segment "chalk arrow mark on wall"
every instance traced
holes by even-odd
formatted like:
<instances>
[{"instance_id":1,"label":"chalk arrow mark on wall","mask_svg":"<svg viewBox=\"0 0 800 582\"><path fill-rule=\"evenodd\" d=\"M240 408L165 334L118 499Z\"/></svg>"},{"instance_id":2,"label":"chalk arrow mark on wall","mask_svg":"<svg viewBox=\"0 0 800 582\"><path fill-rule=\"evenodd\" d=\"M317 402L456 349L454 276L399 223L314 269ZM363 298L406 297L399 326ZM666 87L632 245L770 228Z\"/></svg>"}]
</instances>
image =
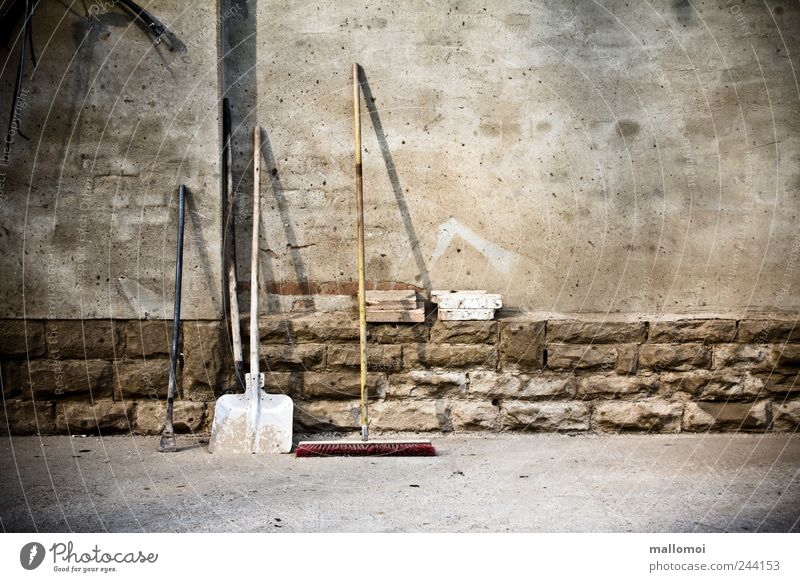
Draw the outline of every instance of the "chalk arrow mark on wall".
<instances>
[{"instance_id":1,"label":"chalk arrow mark on wall","mask_svg":"<svg viewBox=\"0 0 800 582\"><path fill-rule=\"evenodd\" d=\"M505 274L509 274L520 260L520 255L505 249L487 240L468 227L461 224L454 217L439 226L437 244L431 258L432 265L446 252L455 237L461 238L489 260L490 264L496 269Z\"/></svg>"}]
</instances>

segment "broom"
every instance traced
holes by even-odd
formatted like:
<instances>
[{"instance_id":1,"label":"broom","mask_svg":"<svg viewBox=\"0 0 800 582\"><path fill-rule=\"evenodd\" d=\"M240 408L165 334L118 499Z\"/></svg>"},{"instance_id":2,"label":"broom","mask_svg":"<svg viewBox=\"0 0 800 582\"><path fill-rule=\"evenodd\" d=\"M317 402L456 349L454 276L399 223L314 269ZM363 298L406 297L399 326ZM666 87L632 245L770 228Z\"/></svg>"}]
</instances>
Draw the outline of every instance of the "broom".
<instances>
[{"instance_id":1,"label":"broom","mask_svg":"<svg viewBox=\"0 0 800 582\"><path fill-rule=\"evenodd\" d=\"M335 440L331 441L303 441L298 444L296 451L296 457L355 456L436 456L436 451L428 439L412 440L368 440L368 419L366 382L367 374L366 329L365 273L364 266L364 224L362 168L359 66L354 62L352 71L353 83L356 189L358 251L358 293L360 344L360 418L362 441Z\"/></svg>"}]
</instances>

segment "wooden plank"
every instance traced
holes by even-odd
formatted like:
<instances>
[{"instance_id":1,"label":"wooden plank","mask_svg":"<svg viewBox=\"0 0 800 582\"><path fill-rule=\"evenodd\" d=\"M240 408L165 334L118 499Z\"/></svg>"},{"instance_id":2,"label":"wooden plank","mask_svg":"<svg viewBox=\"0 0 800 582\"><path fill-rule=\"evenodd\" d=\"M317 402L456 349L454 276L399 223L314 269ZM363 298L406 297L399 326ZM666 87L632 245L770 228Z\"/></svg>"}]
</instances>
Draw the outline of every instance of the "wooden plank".
<instances>
[{"instance_id":1,"label":"wooden plank","mask_svg":"<svg viewBox=\"0 0 800 582\"><path fill-rule=\"evenodd\" d=\"M425 318L424 308L419 308L408 310L379 310L367 311L366 316L367 322L374 323L419 323L424 322Z\"/></svg>"},{"instance_id":2,"label":"wooden plank","mask_svg":"<svg viewBox=\"0 0 800 582\"><path fill-rule=\"evenodd\" d=\"M366 291L366 303L368 309L398 310L407 309L413 309L417 308L416 292L413 290L401 290L381 291L374 290L370 291Z\"/></svg>"},{"instance_id":3,"label":"wooden plank","mask_svg":"<svg viewBox=\"0 0 800 582\"><path fill-rule=\"evenodd\" d=\"M438 316L441 321L458 321L481 320L494 320L495 309L456 309L452 310L439 308L438 312Z\"/></svg>"}]
</instances>

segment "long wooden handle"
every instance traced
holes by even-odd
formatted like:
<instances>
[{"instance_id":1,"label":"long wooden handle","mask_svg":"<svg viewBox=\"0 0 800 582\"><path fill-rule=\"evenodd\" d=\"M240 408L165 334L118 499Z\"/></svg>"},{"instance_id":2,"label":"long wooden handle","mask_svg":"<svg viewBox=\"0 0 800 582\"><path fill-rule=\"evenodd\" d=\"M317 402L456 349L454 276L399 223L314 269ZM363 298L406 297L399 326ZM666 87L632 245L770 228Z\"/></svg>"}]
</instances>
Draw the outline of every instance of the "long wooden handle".
<instances>
[{"instance_id":1,"label":"long wooden handle","mask_svg":"<svg viewBox=\"0 0 800 582\"><path fill-rule=\"evenodd\" d=\"M259 387L259 341L258 318L258 294L259 290L258 279L260 212L260 158L261 140L260 127L255 126L253 136L254 151L253 156L254 171L253 200L253 225L251 255L251 291L250 314L250 361L251 387Z\"/></svg>"},{"instance_id":2,"label":"long wooden handle","mask_svg":"<svg viewBox=\"0 0 800 582\"><path fill-rule=\"evenodd\" d=\"M224 234L223 244L225 249L223 258L227 280L228 315L233 349L234 368L237 388L242 391L245 387L243 355L237 287L236 246L235 239L234 198L232 168L232 124L229 100L225 98L223 102L223 166L225 170L225 198L226 204Z\"/></svg>"},{"instance_id":3,"label":"long wooden handle","mask_svg":"<svg viewBox=\"0 0 800 582\"><path fill-rule=\"evenodd\" d=\"M359 68L358 63L353 63L352 71L353 85L354 117L355 163L358 255L358 295L360 346L360 384L361 406L361 419L362 440L367 441L368 435L367 385L366 320L365 282L365 271L364 267L365 259L363 186L362 167L360 97Z\"/></svg>"}]
</instances>

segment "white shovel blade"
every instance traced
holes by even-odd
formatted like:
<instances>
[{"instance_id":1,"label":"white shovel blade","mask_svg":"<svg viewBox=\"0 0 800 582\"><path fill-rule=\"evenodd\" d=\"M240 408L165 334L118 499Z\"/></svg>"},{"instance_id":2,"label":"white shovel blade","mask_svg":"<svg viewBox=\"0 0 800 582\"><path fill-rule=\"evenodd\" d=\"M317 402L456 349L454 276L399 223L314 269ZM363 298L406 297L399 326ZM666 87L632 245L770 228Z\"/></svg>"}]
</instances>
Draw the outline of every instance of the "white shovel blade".
<instances>
[{"instance_id":1,"label":"white shovel blade","mask_svg":"<svg viewBox=\"0 0 800 582\"><path fill-rule=\"evenodd\" d=\"M233 454L254 453L269 454L290 452L292 447L293 402L290 397L280 394L268 394L261 390L260 399L260 413L257 424L255 437L248 426L247 415L249 400L246 394L224 395L217 400L209 447L209 452L217 454Z\"/></svg>"}]
</instances>

